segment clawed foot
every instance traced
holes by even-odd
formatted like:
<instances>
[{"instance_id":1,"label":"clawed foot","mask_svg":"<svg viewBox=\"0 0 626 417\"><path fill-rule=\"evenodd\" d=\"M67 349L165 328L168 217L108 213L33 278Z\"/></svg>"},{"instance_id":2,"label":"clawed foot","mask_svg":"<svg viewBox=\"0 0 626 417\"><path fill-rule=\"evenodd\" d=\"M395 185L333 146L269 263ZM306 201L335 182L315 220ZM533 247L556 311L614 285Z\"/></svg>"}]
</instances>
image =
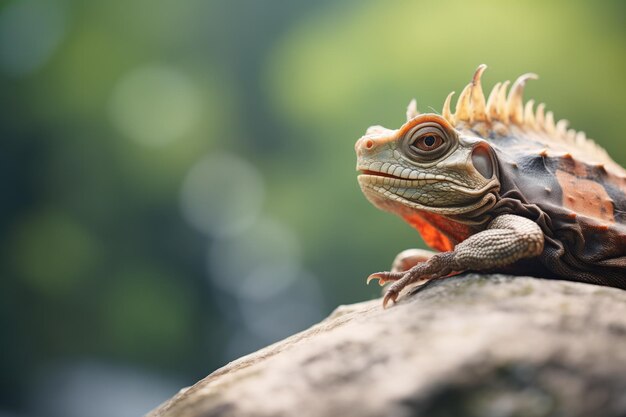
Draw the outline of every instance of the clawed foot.
<instances>
[{"instance_id":1,"label":"clawed foot","mask_svg":"<svg viewBox=\"0 0 626 417\"><path fill-rule=\"evenodd\" d=\"M385 309L390 300L395 303L400 293L407 285L418 282L425 284L433 279L444 277L450 274L454 269L453 253L451 252L436 254L426 261L416 265L410 269L404 272L378 272L370 275L367 279L368 285L371 280L378 279L379 285L384 285L389 282L394 282L387 290L383 299L383 306Z\"/></svg>"},{"instance_id":2,"label":"clawed foot","mask_svg":"<svg viewBox=\"0 0 626 417\"><path fill-rule=\"evenodd\" d=\"M437 275L431 275L431 277L415 279L407 274L408 275L398 280L387 289L383 298L383 308L386 308L390 300L395 304L398 297L401 291L408 285L415 282L419 282L421 286L424 285L431 281L431 280L440 277Z\"/></svg>"},{"instance_id":3,"label":"clawed foot","mask_svg":"<svg viewBox=\"0 0 626 417\"><path fill-rule=\"evenodd\" d=\"M379 286L384 286L387 282L396 282L386 290L383 300L383 308L386 308L390 300L395 304L400 292L408 284L403 282L409 273L409 271L404 272L378 272L370 275L367 279L367 284L369 284L371 280L378 279ZM424 277L422 286L431 280ZM412 278L409 275L408 278Z\"/></svg>"}]
</instances>

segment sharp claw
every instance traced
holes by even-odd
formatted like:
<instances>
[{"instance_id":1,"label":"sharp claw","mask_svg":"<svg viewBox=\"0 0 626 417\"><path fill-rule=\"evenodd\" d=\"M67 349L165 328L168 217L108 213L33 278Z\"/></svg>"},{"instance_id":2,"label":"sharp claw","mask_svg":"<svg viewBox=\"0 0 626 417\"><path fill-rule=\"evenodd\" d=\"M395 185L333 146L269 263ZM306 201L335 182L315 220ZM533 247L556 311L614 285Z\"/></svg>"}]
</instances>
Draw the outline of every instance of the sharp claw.
<instances>
[{"instance_id":1,"label":"sharp claw","mask_svg":"<svg viewBox=\"0 0 626 417\"><path fill-rule=\"evenodd\" d=\"M395 304L398 296L398 294L395 290L389 289L391 290L388 290L383 299L383 308L386 309L388 304L390 300Z\"/></svg>"},{"instance_id":2,"label":"sharp claw","mask_svg":"<svg viewBox=\"0 0 626 417\"><path fill-rule=\"evenodd\" d=\"M387 280L389 273L385 272L379 272L372 274L367 278L366 282L367 286L372 280L377 279L379 280L379 285L382 286L387 282Z\"/></svg>"},{"instance_id":3,"label":"sharp claw","mask_svg":"<svg viewBox=\"0 0 626 417\"><path fill-rule=\"evenodd\" d=\"M379 285L382 286L389 282L395 281L401 278L405 273L387 272L378 272L373 274L372 274L367 278L366 283L369 284L371 280L378 279L379 281Z\"/></svg>"},{"instance_id":4,"label":"sharp claw","mask_svg":"<svg viewBox=\"0 0 626 417\"><path fill-rule=\"evenodd\" d=\"M369 285L370 281L374 280L375 279L382 279L376 274L373 274L369 275L366 281L366 285Z\"/></svg>"}]
</instances>

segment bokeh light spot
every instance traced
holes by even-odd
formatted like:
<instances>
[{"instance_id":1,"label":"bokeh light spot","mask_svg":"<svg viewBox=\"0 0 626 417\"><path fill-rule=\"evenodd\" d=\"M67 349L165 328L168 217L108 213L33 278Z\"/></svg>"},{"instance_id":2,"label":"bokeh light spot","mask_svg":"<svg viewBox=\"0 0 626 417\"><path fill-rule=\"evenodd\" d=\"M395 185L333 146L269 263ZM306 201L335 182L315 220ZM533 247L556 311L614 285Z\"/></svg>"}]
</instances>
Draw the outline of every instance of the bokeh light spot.
<instances>
[{"instance_id":1,"label":"bokeh light spot","mask_svg":"<svg viewBox=\"0 0 626 417\"><path fill-rule=\"evenodd\" d=\"M65 31L66 21L66 8L61 2L53 0L22 0L13 2L0 12L0 68L6 73L14 75L26 75L36 70L47 61L61 42Z\"/></svg>"},{"instance_id":2,"label":"bokeh light spot","mask_svg":"<svg viewBox=\"0 0 626 417\"><path fill-rule=\"evenodd\" d=\"M294 276L294 280L267 299L239 299L237 304L241 318L241 325L236 325L236 330L229 339L224 354L226 360L232 360L242 355L247 354L305 329L322 319L327 313L318 279L307 271L298 271Z\"/></svg>"},{"instance_id":3,"label":"bokeh light spot","mask_svg":"<svg viewBox=\"0 0 626 417\"><path fill-rule=\"evenodd\" d=\"M247 327L254 333L260 337L267 338L269 343L291 335L308 327L323 318L324 314L322 293L317 279L310 273L300 271L293 281L272 297L264 300L240 300L239 307Z\"/></svg>"},{"instance_id":4,"label":"bokeh light spot","mask_svg":"<svg viewBox=\"0 0 626 417\"><path fill-rule=\"evenodd\" d=\"M275 220L267 218L263 218L244 233L225 239L216 240L210 247L208 260L210 276L215 284L225 290L244 298L251 299L264 299L272 295L291 283L299 272L301 259L301 251L299 241L293 232L285 225Z\"/></svg>"},{"instance_id":5,"label":"bokeh light spot","mask_svg":"<svg viewBox=\"0 0 626 417\"><path fill-rule=\"evenodd\" d=\"M113 283L104 291L105 299L102 305L102 316L105 324L102 332L106 337L106 344L115 351L125 352L138 360L153 361L161 361L185 348L182 339L191 332L189 328L191 321L193 298L177 281L176 277L165 273L154 265L128 265L109 279ZM151 346L158 346L160 349L152 349Z\"/></svg>"},{"instance_id":6,"label":"bokeh light spot","mask_svg":"<svg viewBox=\"0 0 626 417\"><path fill-rule=\"evenodd\" d=\"M64 214L50 211L26 218L16 229L16 241L13 258L16 270L21 279L31 287L47 295L65 294L89 276L91 271L100 256L97 242L91 234L80 225Z\"/></svg>"},{"instance_id":7,"label":"bokeh light spot","mask_svg":"<svg viewBox=\"0 0 626 417\"><path fill-rule=\"evenodd\" d=\"M197 123L201 110L201 102L200 97L191 81L178 70L155 66L136 69L123 77L114 89L110 106L110 113L112 121L117 128L130 139L147 146L163 146L177 140L190 133Z\"/></svg>"},{"instance_id":8,"label":"bokeh light spot","mask_svg":"<svg viewBox=\"0 0 626 417\"><path fill-rule=\"evenodd\" d=\"M181 206L184 217L193 226L199 230L214 236L228 236L236 234L247 228L257 219L263 203L264 193L264 184L260 174L255 167L243 159L234 155L226 153L214 153L203 158L190 169L183 183L181 197Z\"/></svg>"}]
</instances>

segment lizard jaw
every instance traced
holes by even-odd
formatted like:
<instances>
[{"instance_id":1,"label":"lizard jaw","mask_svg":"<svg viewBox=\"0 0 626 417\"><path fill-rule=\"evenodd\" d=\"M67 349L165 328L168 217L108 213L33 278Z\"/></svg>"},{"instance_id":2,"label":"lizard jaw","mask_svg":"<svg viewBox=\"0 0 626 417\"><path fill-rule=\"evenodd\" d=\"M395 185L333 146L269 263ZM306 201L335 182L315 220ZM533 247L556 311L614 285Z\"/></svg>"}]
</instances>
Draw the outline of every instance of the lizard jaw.
<instances>
[{"instance_id":1,"label":"lizard jaw","mask_svg":"<svg viewBox=\"0 0 626 417\"><path fill-rule=\"evenodd\" d=\"M396 212L400 210L409 209L424 211L451 216L461 216L466 213L482 213L487 209L495 204L500 185L497 179L492 180L483 187L477 190L464 187L460 191L476 197L476 199L461 206L428 206L408 199L392 192L383 186L383 182L414 183L421 181L431 184L435 182L442 182L442 180L409 180L394 178L386 178L386 176L362 174L357 177L362 190L367 198L371 202L377 207L385 211ZM448 181L450 183L456 186L461 185Z\"/></svg>"}]
</instances>

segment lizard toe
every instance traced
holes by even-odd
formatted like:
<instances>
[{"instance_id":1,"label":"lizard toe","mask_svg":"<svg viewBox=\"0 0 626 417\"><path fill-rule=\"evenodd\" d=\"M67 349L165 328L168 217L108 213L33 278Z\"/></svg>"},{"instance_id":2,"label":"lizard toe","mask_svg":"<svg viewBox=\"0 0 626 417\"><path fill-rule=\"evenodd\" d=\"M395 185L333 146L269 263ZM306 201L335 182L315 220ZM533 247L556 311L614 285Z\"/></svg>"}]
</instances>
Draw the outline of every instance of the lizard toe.
<instances>
[{"instance_id":1,"label":"lizard toe","mask_svg":"<svg viewBox=\"0 0 626 417\"><path fill-rule=\"evenodd\" d=\"M403 277L404 273L388 272L377 272L369 275L366 281L366 284L369 284L371 280L377 279L380 286L384 285L388 282L396 281Z\"/></svg>"},{"instance_id":2,"label":"lizard toe","mask_svg":"<svg viewBox=\"0 0 626 417\"><path fill-rule=\"evenodd\" d=\"M387 304L391 301L395 304L399 294L399 292L393 288L389 288L386 293L383 299L383 308L387 308Z\"/></svg>"}]
</instances>

